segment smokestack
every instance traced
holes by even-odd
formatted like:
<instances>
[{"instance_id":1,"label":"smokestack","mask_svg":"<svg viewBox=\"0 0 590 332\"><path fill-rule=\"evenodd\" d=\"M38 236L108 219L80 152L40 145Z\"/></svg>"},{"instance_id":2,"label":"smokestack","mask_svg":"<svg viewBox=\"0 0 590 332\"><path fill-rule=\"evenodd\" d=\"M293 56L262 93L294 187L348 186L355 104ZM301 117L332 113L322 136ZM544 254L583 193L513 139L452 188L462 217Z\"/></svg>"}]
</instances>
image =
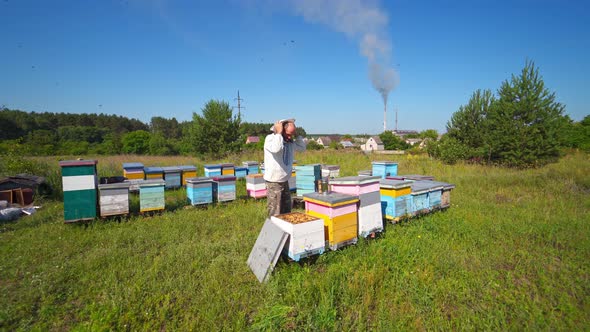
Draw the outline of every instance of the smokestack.
<instances>
[{"instance_id":1,"label":"smokestack","mask_svg":"<svg viewBox=\"0 0 590 332\"><path fill-rule=\"evenodd\" d=\"M304 17L306 21L324 24L336 31L344 33L349 37L358 41L361 54L367 58L369 70L369 77L373 86L380 94L383 100L385 111L389 94L399 83L399 74L388 65L391 61L391 44L387 36L388 16L374 1L356 0L292 0L296 12ZM384 118L384 127L386 122Z\"/></svg>"},{"instance_id":2,"label":"smokestack","mask_svg":"<svg viewBox=\"0 0 590 332\"><path fill-rule=\"evenodd\" d=\"M386 115L387 105L385 102L384 107L384 120L383 124L384 124L383 130L385 133L386 129Z\"/></svg>"}]
</instances>

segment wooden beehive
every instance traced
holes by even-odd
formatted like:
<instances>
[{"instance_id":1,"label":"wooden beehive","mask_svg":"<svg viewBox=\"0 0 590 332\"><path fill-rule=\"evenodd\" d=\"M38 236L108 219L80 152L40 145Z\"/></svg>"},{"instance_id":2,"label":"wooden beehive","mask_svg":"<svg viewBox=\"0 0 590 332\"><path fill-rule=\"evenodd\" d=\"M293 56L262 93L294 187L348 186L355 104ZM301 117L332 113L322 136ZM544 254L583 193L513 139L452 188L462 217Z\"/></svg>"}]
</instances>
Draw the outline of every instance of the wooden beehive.
<instances>
[{"instance_id":1,"label":"wooden beehive","mask_svg":"<svg viewBox=\"0 0 590 332\"><path fill-rule=\"evenodd\" d=\"M142 163L132 162L130 163L123 163L123 176L128 179L131 180L143 180L145 177L144 170L144 166Z\"/></svg>"},{"instance_id":2,"label":"wooden beehive","mask_svg":"<svg viewBox=\"0 0 590 332\"><path fill-rule=\"evenodd\" d=\"M221 164L221 175L227 176L227 175L231 176L235 176L235 167L233 164L229 163L223 163L225 164Z\"/></svg>"},{"instance_id":3,"label":"wooden beehive","mask_svg":"<svg viewBox=\"0 0 590 332\"><path fill-rule=\"evenodd\" d=\"M129 191L130 183L126 182L121 183L103 184L98 185L99 193L100 216L102 217L120 215L129 215Z\"/></svg>"},{"instance_id":4,"label":"wooden beehive","mask_svg":"<svg viewBox=\"0 0 590 332\"><path fill-rule=\"evenodd\" d=\"M235 174L236 178L245 178L248 173L248 168L246 167L235 167Z\"/></svg>"},{"instance_id":5,"label":"wooden beehive","mask_svg":"<svg viewBox=\"0 0 590 332\"><path fill-rule=\"evenodd\" d=\"M322 177L327 177L332 178L339 177L340 167L339 165L321 165L321 173Z\"/></svg>"},{"instance_id":6,"label":"wooden beehive","mask_svg":"<svg viewBox=\"0 0 590 332\"><path fill-rule=\"evenodd\" d=\"M221 171L222 173L221 165L219 164L207 164L209 165L204 165L204 175L207 177L221 176L222 175Z\"/></svg>"},{"instance_id":7,"label":"wooden beehive","mask_svg":"<svg viewBox=\"0 0 590 332\"><path fill-rule=\"evenodd\" d=\"M182 171L179 167L173 166L169 166L167 167L162 167L164 175L165 184L165 188L167 189L171 189L178 188L181 186L181 177Z\"/></svg>"},{"instance_id":8,"label":"wooden beehive","mask_svg":"<svg viewBox=\"0 0 590 332\"><path fill-rule=\"evenodd\" d=\"M317 181L321 179L321 164L312 164L308 165L295 166L294 168L296 172L296 196L302 196L306 194L316 192L317 190Z\"/></svg>"},{"instance_id":9,"label":"wooden beehive","mask_svg":"<svg viewBox=\"0 0 590 332\"><path fill-rule=\"evenodd\" d=\"M382 208L382 212L386 219L393 221L397 221L402 218L409 215L411 210L411 188L412 182L410 181L385 179L380 180L380 191Z\"/></svg>"},{"instance_id":10,"label":"wooden beehive","mask_svg":"<svg viewBox=\"0 0 590 332\"><path fill-rule=\"evenodd\" d=\"M140 212L160 211L165 209L165 181L161 179L149 179L145 180L139 184L140 202Z\"/></svg>"},{"instance_id":11,"label":"wooden beehive","mask_svg":"<svg viewBox=\"0 0 590 332\"><path fill-rule=\"evenodd\" d=\"M179 167L181 170L181 182L183 186L186 186L187 182L186 180L190 178L193 178L197 177L197 169L195 166L191 165L184 165Z\"/></svg>"},{"instance_id":12,"label":"wooden beehive","mask_svg":"<svg viewBox=\"0 0 590 332\"><path fill-rule=\"evenodd\" d=\"M144 169L145 175L145 179L147 180L152 179L156 179L163 180L164 178L164 172L162 167L150 166L152 167L145 167Z\"/></svg>"},{"instance_id":13,"label":"wooden beehive","mask_svg":"<svg viewBox=\"0 0 590 332\"><path fill-rule=\"evenodd\" d=\"M224 175L218 176L213 177L213 189L214 199L219 202L232 201L236 199L236 177L229 175Z\"/></svg>"},{"instance_id":14,"label":"wooden beehive","mask_svg":"<svg viewBox=\"0 0 590 332\"><path fill-rule=\"evenodd\" d=\"M284 214L270 217L273 223L274 223L285 232L289 234L289 238L285 244L284 251L293 261L298 261L302 258L317 254L322 254L325 249L324 220L320 218L298 212L291 212L293 213Z\"/></svg>"},{"instance_id":15,"label":"wooden beehive","mask_svg":"<svg viewBox=\"0 0 590 332\"><path fill-rule=\"evenodd\" d=\"M331 192L323 194L315 193L311 193L303 195L306 213L324 220L324 229L325 239L332 250L336 250L341 247L356 243L358 231L357 218L358 205L359 197L340 193Z\"/></svg>"},{"instance_id":16,"label":"wooden beehive","mask_svg":"<svg viewBox=\"0 0 590 332\"><path fill-rule=\"evenodd\" d=\"M259 172L259 163L255 161L246 161L242 162L242 164L243 166L247 167L248 171L246 172L249 174L258 174Z\"/></svg>"},{"instance_id":17,"label":"wooden beehive","mask_svg":"<svg viewBox=\"0 0 590 332\"><path fill-rule=\"evenodd\" d=\"M187 179L187 196L192 205L196 205L209 204L213 202L213 179L206 177L195 177Z\"/></svg>"},{"instance_id":18,"label":"wooden beehive","mask_svg":"<svg viewBox=\"0 0 590 332\"><path fill-rule=\"evenodd\" d=\"M266 197L267 193L265 181L262 174L250 174L246 176L246 189L248 196L255 198L259 198Z\"/></svg>"},{"instance_id":19,"label":"wooden beehive","mask_svg":"<svg viewBox=\"0 0 590 332\"><path fill-rule=\"evenodd\" d=\"M96 160L71 160L69 161L60 161L59 164L61 168L64 203L64 219L66 223L95 219L97 215L97 186L98 180L97 175Z\"/></svg>"},{"instance_id":20,"label":"wooden beehive","mask_svg":"<svg viewBox=\"0 0 590 332\"><path fill-rule=\"evenodd\" d=\"M379 176L383 179L384 179L388 176L393 176L397 175L397 171L398 165L396 162L388 161L376 161L372 162L372 175L375 176Z\"/></svg>"},{"instance_id":21,"label":"wooden beehive","mask_svg":"<svg viewBox=\"0 0 590 332\"><path fill-rule=\"evenodd\" d=\"M360 197L359 198L358 223L358 235L362 237L366 237L374 233L383 231L383 219L381 206L380 187L379 182L381 178L378 176L352 176L330 179L331 191Z\"/></svg>"}]
</instances>

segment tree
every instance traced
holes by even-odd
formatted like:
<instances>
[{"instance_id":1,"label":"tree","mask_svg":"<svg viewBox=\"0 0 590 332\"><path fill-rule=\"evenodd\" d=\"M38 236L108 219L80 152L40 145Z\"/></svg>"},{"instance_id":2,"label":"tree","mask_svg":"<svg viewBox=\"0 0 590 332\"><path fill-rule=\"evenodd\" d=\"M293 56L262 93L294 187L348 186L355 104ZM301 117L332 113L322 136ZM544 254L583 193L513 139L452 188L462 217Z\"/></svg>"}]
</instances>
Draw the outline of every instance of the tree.
<instances>
[{"instance_id":1,"label":"tree","mask_svg":"<svg viewBox=\"0 0 590 332\"><path fill-rule=\"evenodd\" d=\"M308 140L306 148L308 150L323 150L324 148L322 145L318 144L315 140L311 139L309 140Z\"/></svg>"},{"instance_id":2,"label":"tree","mask_svg":"<svg viewBox=\"0 0 590 332\"><path fill-rule=\"evenodd\" d=\"M166 119L162 117L152 117L150 123L151 134L159 134L163 137L169 139L176 139L181 137L182 133L180 126L178 122L175 118L170 119Z\"/></svg>"},{"instance_id":3,"label":"tree","mask_svg":"<svg viewBox=\"0 0 590 332\"><path fill-rule=\"evenodd\" d=\"M447 135L457 141L452 144L463 144L466 148L472 152L467 154L479 155L480 157L485 154L484 147L487 140L486 136L487 134L486 122L487 116L496 102L496 99L491 90L477 90L472 95L467 105L461 106L458 111L453 114L447 125Z\"/></svg>"},{"instance_id":4,"label":"tree","mask_svg":"<svg viewBox=\"0 0 590 332\"><path fill-rule=\"evenodd\" d=\"M124 135L122 139L123 146L122 150L124 153L137 154L146 154L149 150L150 133L146 131L142 130L136 130L138 131L133 131Z\"/></svg>"},{"instance_id":5,"label":"tree","mask_svg":"<svg viewBox=\"0 0 590 332\"><path fill-rule=\"evenodd\" d=\"M498 91L499 99L490 110L486 118L486 131L487 137L484 138L489 160L509 166L520 167L543 165L558 158L562 142L561 131L566 123L563 113L565 107L556 101L556 96L545 87L544 82L533 62L527 61L519 76L513 75L510 81L504 81Z\"/></svg>"},{"instance_id":6,"label":"tree","mask_svg":"<svg viewBox=\"0 0 590 332\"><path fill-rule=\"evenodd\" d=\"M190 130L190 141L193 147L194 153L213 155L219 156L231 152L239 151L241 145L239 128L241 121L240 116L233 116L233 112L228 103L224 101L210 100L202 110L203 116L196 113L193 114L193 124Z\"/></svg>"},{"instance_id":7,"label":"tree","mask_svg":"<svg viewBox=\"0 0 590 332\"><path fill-rule=\"evenodd\" d=\"M390 131L385 131L379 135L379 137L383 143L384 145L385 150L401 150L408 149L410 146L403 140L394 134Z\"/></svg>"},{"instance_id":8,"label":"tree","mask_svg":"<svg viewBox=\"0 0 590 332\"><path fill-rule=\"evenodd\" d=\"M429 129L422 131L419 136L419 138L424 139L422 140L429 139L436 141L438 138L438 132L434 129Z\"/></svg>"},{"instance_id":9,"label":"tree","mask_svg":"<svg viewBox=\"0 0 590 332\"><path fill-rule=\"evenodd\" d=\"M585 151L590 151L590 115L587 115L584 119L579 122L574 122L567 118L568 122L566 126L564 137L564 142L565 146L572 148L576 148L581 149Z\"/></svg>"}]
</instances>

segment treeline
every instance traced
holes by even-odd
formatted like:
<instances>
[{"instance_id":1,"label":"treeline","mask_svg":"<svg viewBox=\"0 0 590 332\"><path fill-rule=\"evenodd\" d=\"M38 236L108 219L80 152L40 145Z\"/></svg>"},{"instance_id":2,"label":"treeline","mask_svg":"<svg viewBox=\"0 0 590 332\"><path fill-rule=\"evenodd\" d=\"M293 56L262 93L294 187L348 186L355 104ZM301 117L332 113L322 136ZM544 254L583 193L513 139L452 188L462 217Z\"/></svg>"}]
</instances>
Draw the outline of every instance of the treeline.
<instances>
[{"instance_id":1,"label":"treeline","mask_svg":"<svg viewBox=\"0 0 590 332\"><path fill-rule=\"evenodd\" d=\"M556 94L546 88L543 80L533 62L527 61L519 76L514 74L511 79L503 82L495 94L489 90L478 90L474 92L468 103L455 112L447 124L447 133L437 142L428 145L428 152L433 156L449 163L453 163L459 160L521 168L540 166L557 160L563 152L563 148L576 148L590 151L590 119L587 115L581 122L575 122L565 114L565 106L557 101Z\"/></svg>"},{"instance_id":2,"label":"treeline","mask_svg":"<svg viewBox=\"0 0 590 332\"><path fill-rule=\"evenodd\" d=\"M241 122L226 102L212 100L205 105L201 114L194 113L192 121L179 122L175 118L153 117L147 125L139 120L117 115L97 114L45 113L28 112L5 108L0 110L0 154L10 153L22 155L79 155L96 154L109 155L125 153L159 155L200 155L204 154L217 155L248 149L260 148L273 123L255 123ZM262 143L245 145L247 136L259 136ZM305 135L305 129L299 128L299 134Z\"/></svg>"}]
</instances>

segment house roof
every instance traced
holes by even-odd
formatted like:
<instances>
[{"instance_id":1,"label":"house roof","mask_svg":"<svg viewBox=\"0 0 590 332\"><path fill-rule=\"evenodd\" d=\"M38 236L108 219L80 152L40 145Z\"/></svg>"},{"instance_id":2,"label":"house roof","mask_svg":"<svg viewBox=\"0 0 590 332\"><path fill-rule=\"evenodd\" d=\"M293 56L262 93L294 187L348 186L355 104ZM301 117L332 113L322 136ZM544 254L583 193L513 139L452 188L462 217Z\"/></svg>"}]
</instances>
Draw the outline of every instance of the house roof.
<instances>
[{"instance_id":1,"label":"house roof","mask_svg":"<svg viewBox=\"0 0 590 332\"><path fill-rule=\"evenodd\" d=\"M319 140L321 140L321 143L325 146L329 145L331 142L332 141L330 137L326 136L322 136L324 137L320 137Z\"/></svg>"},{"instance_id":2,"label":"house roof","mask_svg":"<svg viewBox=\"0 0 590 332\"><path fill-rule=\"evenodd\" d=\"M354 145L353 143L347 140L343 141L341 141L340 144L345 147L353 147Z\"/></svg>"},{"instance_id":3,"label":"house roof","mask_svg":"<svg viewBox=\"0 0 590 332\"><path fill-rule=\"evenodd\" d=\"M378 144L383 144L383 143L379 137L377 136L372 136L371 138Z\"/></svg>"}]
</instances>

